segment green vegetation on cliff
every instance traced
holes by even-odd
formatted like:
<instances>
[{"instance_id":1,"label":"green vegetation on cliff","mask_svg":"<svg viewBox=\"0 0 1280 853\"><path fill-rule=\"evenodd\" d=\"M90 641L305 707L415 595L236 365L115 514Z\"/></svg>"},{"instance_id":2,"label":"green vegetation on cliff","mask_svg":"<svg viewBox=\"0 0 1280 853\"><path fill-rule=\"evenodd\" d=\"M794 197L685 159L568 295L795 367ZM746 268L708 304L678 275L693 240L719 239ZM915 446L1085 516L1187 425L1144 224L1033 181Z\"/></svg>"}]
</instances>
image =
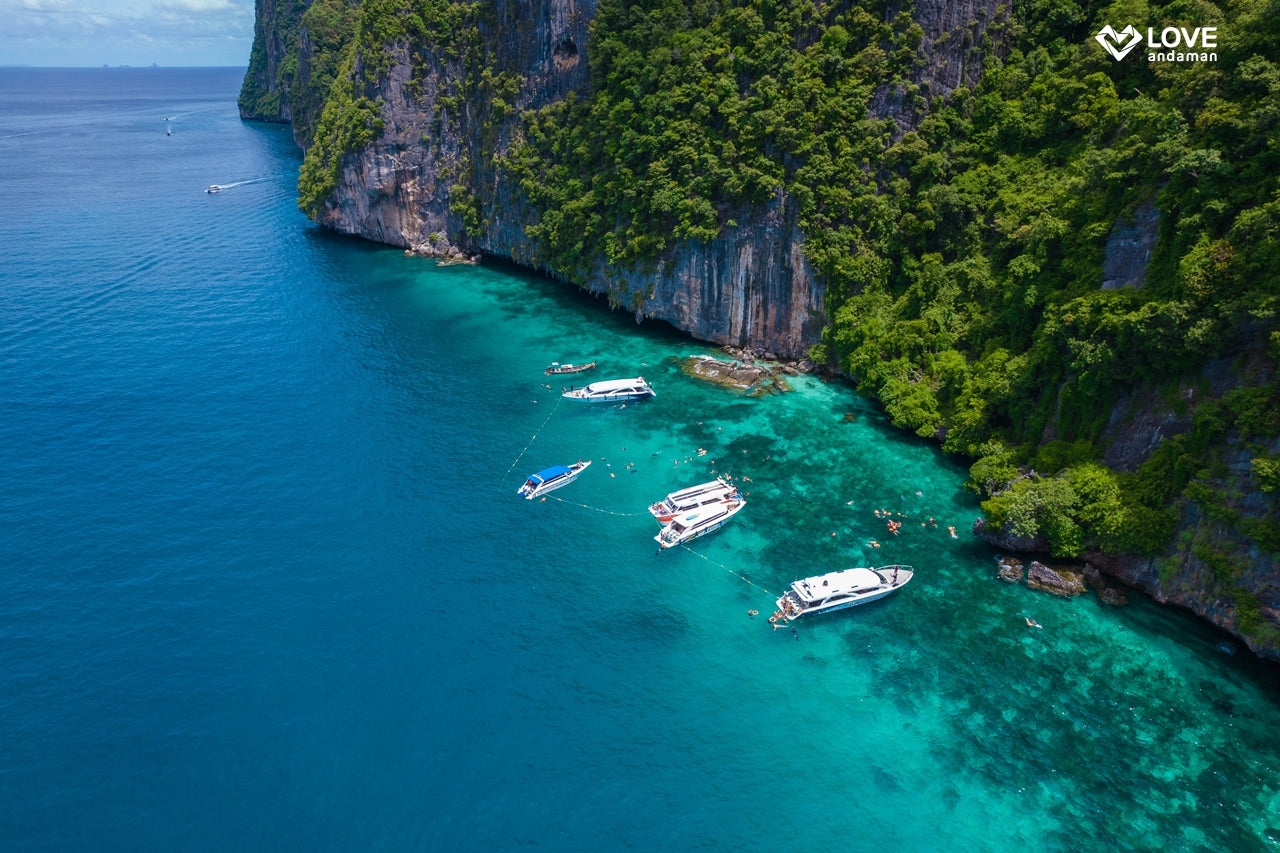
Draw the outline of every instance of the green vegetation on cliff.
<instances>
[{"instance_id":1,"label":"green vegetation on cliff","mask_svg":"<svg viewBox=\"0 0 1280 853\"><path fill-rule=\"evenodd\" d=\"M1103 434L1118 399L1141 383L1178 385L1211 359L1234 357L1275 329L1280 302L1280 68L1269 59L1280 32L1271 4L1022 2L986 27L985 70L977 86L937 94L916 73L921 32L907 8L887 22L880 3L744 0L729 3L603 0L591 31L592 89L584 96L523 116L524 139L507 161L543 214L528 232L540 240L549 267L572 272L588 269L597 257L625 265L654 256L677 240L713 238L742 207L784 197L796 206L808 258L824 276L831 324L814 357L833 363L884 404L894 423L978 460L972 474L990 518L1022 535L1045 536L1059 555L1078 555L1088 548L1154 554L1168 543L1185 499L1225 502L1193 487L1228 433L1278 434L1261 412L1279 411L1272 356L1253 360L1240 389L1195 410L1194 429L1165 443L1141 470L1124 475L1099 464ZM1147 27L1217 25L1222 36L1216 62L1155 63L1139 52L1117 63L1091 38L1105 21ZM1159 210L1161 232L1143 287L1099 290L1108 235L1144 205ZM901 125L883 117L890 102L900 102Z\"/></svg>"},{"instance_id":2,"label":"green vegetation on cliff","mask_svg":"<svg viewBox=\"0 0 1280 853\"><path fill-rule=\"evenodd\" d=\"M298 70L301 21L308 4L307 0L262 0L256 6L255 33L248 67L238 99L238 105L243 115L270 121L285 121L291 113L288 107L288 92ZM271 59L277 59L273 69ZM278 53L272 48L279 45Z\"/></svg>"},{"instance_id":3,"label":"green vegetation on cliff","mask_svg":"<svg viewBox=\"0 0 1280 853\"><path fill-rule=\"evenodd\" d=\"M515 74L498 72L492 49L481 37L481 24L493 24L492 9L485 3L444 0L365 0L351 19L352 36L335 40L342 64L330 89L315 131L314 143L307 152L299 179L299 206L313 216L337 186L343 157L363 149L377 138L384 125L381 101L387 76L400 55L410 63L410 77L406 82L406 95L420 100L427 79L447 65L457 76L437 75L436 112L431 122L438 135L444 121L459 123L471 112L465 106L476 99L488 105L479 118L479 137L493 145L493 115L503 113L502 98L513 98L519 85ZM492 157L474 158L475 166L461 165L455 178L453 203L468 230L477 231L483 226L479 204L472 189L485 162L492 169ZM343 0L327 0L340 7Z\"/></svg>"},{"instance_id":4,"label":"green vegetation on cliff","mask_svg":"<svg viewBox=\"0 0 1280 853\"><path fill-rule=\"evenodd\" d=\"M353 39L359 0L275 0L264 4L260 3L249 67L237 102L244 116L272 121L291 120L296 140L307 148L312 144L314 125L344 64L348 48ZM268 43L276 43L282 48L272 69L268 60Z\"/></svg>"},{"instance_id":5,"label":"green vegetation on cliff","mask_svg":"<svg viewBox=\"0 0 1280 853\"><path fill-rule=\"evenodd\" d=\"M809 0L790 4L602 0L590 31L591 89L586 98L569 100L523 116L523 144L515 146L506 163L543 215L527 230L540 241L548 267L574 273L585 272L601 255L611 264L629 264L655 256L676 241L711 239L745 205L762 205L785 191L797 199L808 254L824 272L857 270L861 225L853 224L876 198L877 188L865 166L879 157L893 123L867 118L867 102L876 86L901 80L912 64L921 31L906 12L889 21L854 5L835 3L822 12Z\"/></svg>"}]
</instances>

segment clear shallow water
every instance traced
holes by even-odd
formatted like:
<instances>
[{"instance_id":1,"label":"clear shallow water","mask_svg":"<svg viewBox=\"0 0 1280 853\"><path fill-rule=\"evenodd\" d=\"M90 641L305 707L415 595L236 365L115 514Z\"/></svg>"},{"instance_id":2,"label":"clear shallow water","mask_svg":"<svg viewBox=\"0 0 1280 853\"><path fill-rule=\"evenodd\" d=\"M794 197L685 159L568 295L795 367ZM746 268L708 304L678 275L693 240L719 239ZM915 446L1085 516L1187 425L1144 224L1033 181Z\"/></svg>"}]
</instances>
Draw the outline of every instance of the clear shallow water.
<instances>
[{"instance_id":1,"label":"clear shallow water","mask_svg":"<svg viewBox=\"0 0 1280 853\"><path fill-rule=\"evenodd\" d=\"M1112 610L1087 597L1065 602L996 581L991 551L966 534L977 508L961 488L964 472L930 446L890 430L876 410L839 385L801 379L794 394L755 400L684 377L675 359L712 350L664 327L641 325L561 286L499 266L448 268L314 230L292 204L298 156L286 129L240 123L234 105L241 71L44 71L0 70L0 409L0 847L18 850L325 849L776 850L1264 850L1280 841L1280 694L1275 671L1221 650L1223 638L1199 622L1140 600ZM863 562L914 564L913 585L883 602L773 633L765 620L775 594L796 577ZM712 470L748 477L749 506L721 533L659 556L644 505L670 490L708 478ZM644 374L659 398L623 408L557 405L563 378L542 376L545 363L597 357L602 367L578 380ZM583 457L596 464L545 504L513 496L523 474ZM902 533L891 536L875 509L905 513Z\"/></svg>"}]
</instances>

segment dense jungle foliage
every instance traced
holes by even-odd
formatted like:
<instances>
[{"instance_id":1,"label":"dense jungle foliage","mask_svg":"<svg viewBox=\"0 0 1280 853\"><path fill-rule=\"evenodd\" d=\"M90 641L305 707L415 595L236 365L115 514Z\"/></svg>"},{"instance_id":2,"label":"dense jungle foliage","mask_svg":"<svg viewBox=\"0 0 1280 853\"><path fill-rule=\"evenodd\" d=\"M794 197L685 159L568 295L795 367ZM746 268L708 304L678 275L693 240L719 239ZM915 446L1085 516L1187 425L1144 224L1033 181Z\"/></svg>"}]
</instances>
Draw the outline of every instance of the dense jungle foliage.
<instances>
[{"instance_id":1,"label":"dense jungle foliage","mask_svg":"<svg viewBox=\"0 0 1280 853\"><path fill-rule=\"evenodd\" d=\"M989 518L1021 535L1045 537L1056 554L1075 556L1088 548L1157 554L1168 543L1187 496L1220 512L1230 501L1214 493L1213 450L1231 429L1262 440L1280 434L1274 351L1238 366L1245 386L1195 408L1193 430L1170 440L1138 472L1119 474L1100 464L1102 435L1119 397L1144 382L1170 393L1209 360L1265 349L1280 306L1280 66L1280 10L1274 2L1075 3L1070 0L1027 0L950 37L984 40L981 82L939 94L919 75L921 30L906 7L889 18L879 2L603 0L591 31L592 90L585 96L524 115L524 140L507 161L543 214L529 232L542 241L551 268L582 273L600 256L623 265L657 254L676 240L713 238L742 207L786 198L797 207L808 258L824 277L831 323L813 358L834 364L884 404L894 423L977 460L972 475ZM1091 38L1108 21L1118 27L1217 26L1222 38L1214 62L1148 62L1142 49L1118 63ZM1114 224L1146 203L1159 210L1161 234L1142 288L1100 289L1106 242ZM1280 553L1280 531L1273 518L1260 521L1239 543ZM876 102L900 100L899 121Z\"/></svg>"},{"instance_id":2,"label":"dense jungle foliage","mask_svg":"<svg viewBox=\"0 0 1280 853\"><path fill-rule=\"evenodd\" d=\"M1280 1L1018 0L947 35L983 64L972 85L944 91L924 73L929 63L910 0L889 12L881 0L601 0L589 32L590 90L520 117L515 142L496 165L520 184L540 216L528 228L546 267L580 279L599 266L649 263L676 242L711 240L745 211L790 204L804 232L804 252L826 285L829 325L812 358L835 366L883 404L894 423L975 461L970 473L989 519L1018 535L1043 537L1058 556L1095 550L1168 556L1179 520L1192 513L1224 523L1229 535L1176 543L1211 566L1246 630L1259 628L1257 599L1237 584L1253 554L1280 554L1277 515L1280 323ZM302 205L313 210L333 188L341 155L366 145L378 130L378 104L367 95L387 43L436 44L456 57L477 31L477 5L431 0L365 0L357 29L366 80L339 75L302 176ZM1092 37L1105 25L1218 27L1219 45L1211 61L1147 61L1145 46L1117 62ZM1102 463L1117 402L1138 395L1178 424L1146 458L1119 472ZM1106 246L1115 225L1155 208L1160 232L1142 286L1100 290ZM460 182L455 195L480 224L485 200ZM486 96L499 119L510 109L514 86Z\"/></svg>"}]
</instances>

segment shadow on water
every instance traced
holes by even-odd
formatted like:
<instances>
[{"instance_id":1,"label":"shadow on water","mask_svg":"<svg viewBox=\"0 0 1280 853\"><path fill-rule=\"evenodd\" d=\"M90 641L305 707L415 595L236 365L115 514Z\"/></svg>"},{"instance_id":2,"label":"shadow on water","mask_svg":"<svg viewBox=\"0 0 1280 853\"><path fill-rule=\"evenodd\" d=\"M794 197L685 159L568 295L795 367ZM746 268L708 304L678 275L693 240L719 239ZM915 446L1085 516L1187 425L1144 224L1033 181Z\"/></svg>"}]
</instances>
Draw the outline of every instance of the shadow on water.
<instances>
[{"instance_id":1,"label":"shadow on water","mask_svg":"<svg viewBox=\"0 0 1280 853\"><path fill-rule=\"evenodd\" d=\"M593 323L604 324L613 330L632 335L638 331L651 340L674 345L695 341L692 336L677 329L666 321L646 317L637 324L634 313L622 307L610 306L606 295L593 293L575 284L552 277L502 258L485 256L476 268L483 272L490 272L502 280L520 279L528 297L553 303L560 309L585 317L590 317ZM525 317L527 312L520 306L505 304L504 309L511 317Z\"/></svg>"}]
</instances>

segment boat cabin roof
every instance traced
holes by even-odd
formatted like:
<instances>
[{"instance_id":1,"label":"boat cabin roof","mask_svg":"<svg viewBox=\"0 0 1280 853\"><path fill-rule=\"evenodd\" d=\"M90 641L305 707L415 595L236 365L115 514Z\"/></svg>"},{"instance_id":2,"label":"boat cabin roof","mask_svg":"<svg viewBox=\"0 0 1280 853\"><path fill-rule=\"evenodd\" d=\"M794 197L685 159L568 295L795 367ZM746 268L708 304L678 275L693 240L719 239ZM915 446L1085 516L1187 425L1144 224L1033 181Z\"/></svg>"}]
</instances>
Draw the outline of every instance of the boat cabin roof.
<instances>
[{"instance_id":1,"label":"boat cabin roof","mask_svg":"<svg viewBox=\"0 0 1280 853\"><path fill-rule=\"evenodd\" d=\"M883 584L883 578L870 568L852 568L803 579L792 584L792 588L804 599L810 601L819 601L838 594L852 595L873 589Z\"/></svg>"},{"instance_id":2,"label":"boat cabin roof","mask_svg":"<svg viewBox=\"0 0 1280 853\"><path fill-rule=\"evenodd\" d=\"M731 512L736 507L735 503L726 501L702 507L684 513L673 518L670 524L681 530L705 524Z\"/></svg>"},{"instance_id":3,"label":"boat cabin roof","mask_svg":"<svg viewBox=\"0 0 1280 853\"><path fill-rule=\"evenodd\" d=\"M675 504L707 494L729 493L737 489L720 478L714 480L671 493L667 496L668 500Z\"/></svg>"},{"instance_id":4,"label":"boat cabin roof","mask_svg":"<svg viewBox=\"0 0 1280 853\"><path fill-rule=\"evenodd\" d=\"M644 387L646 382L641 378L609 380L591 383L587 386L587 390L594 392L604 392L622 390Z\"/></svg>"},{"instance_id":5,"label":"boat cabin roof","mask_svg":"<svg viewBox=\"0 0 1280 853\"><path fill-rule=\"evenodd\" d=\"M566 466L555 466L543 470L531 475L528 479L536 483L540 484L555 477L562 476L571 472L570 468Z\"/></svg>"}]
</instances>

